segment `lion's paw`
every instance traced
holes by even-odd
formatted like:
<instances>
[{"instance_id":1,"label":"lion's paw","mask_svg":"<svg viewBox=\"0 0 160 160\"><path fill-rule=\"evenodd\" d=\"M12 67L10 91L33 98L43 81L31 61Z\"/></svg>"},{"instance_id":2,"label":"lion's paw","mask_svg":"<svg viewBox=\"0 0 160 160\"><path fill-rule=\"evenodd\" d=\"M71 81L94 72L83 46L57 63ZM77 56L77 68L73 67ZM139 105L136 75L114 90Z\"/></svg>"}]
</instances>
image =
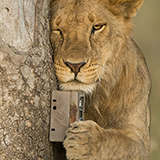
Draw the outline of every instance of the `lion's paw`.
<instances>
[{"instance_id":1,"label":"lion's paw","mask_svg":"<svg viewBox=\"0 0 160 160\"><path fill-rule=\"evenodd\" d=\"M102 138L101 137L103 129L94 122L92 121L85 121L83 122L76 122L70 125L70 127L66 132L66 138L64 142L64 146L66 150L67 154L67 159L72 160L96 160L96 156L95 153L98 153L98 150L101 146L101 142L100 142Z\"/></svg>"}]
</instances>

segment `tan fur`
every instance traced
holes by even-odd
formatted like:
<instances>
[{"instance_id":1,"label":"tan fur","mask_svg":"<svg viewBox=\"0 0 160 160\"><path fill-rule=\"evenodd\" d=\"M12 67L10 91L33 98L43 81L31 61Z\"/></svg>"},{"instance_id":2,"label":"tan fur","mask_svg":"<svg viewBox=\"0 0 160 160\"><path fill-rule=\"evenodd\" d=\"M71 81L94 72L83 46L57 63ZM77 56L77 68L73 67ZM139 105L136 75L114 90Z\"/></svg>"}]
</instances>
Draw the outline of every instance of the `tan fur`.
<instances>
[{"instance_id":1,"label":"tan fur","mask_svg":"<svg viewBox=\"0 0 160 160\"><path fill-rule=\"evenodd\" d=\"M83 90L86 94L87 101L86 106L86 121L82 122L73 123L66 132L66 137L64 144L67 154L67 159L92 160L147 160L149 156L149 136L150 116L148 102L150 91L151 81L145 61L141 52L130 36L132 26L129 19L134 16L142 4L144 0L93 0L89 1L85 0L58 0L51 3L51 31L52 29L51 38L52 45L54 52L54 61L55 71L59 84L59 88L63 90ZM81 67L75 79L75 75L65 62L76 63L86 62L86 64ZM100 30L93 31L94 27Z\"/></svg>"}]
</instances>

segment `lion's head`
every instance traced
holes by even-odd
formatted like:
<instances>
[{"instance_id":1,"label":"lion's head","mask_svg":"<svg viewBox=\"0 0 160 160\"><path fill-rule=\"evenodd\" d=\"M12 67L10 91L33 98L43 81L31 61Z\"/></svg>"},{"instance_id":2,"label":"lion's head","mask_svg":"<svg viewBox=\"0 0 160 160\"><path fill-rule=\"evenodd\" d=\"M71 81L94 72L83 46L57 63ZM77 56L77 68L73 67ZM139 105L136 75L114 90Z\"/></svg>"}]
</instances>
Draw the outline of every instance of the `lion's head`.
<instances>
[{"instance_id":1,"label":"lion's head","mask_svg":"<svg viewBox=\"0 0 160 160\"><path fill-rule=\"evenodd\" d=\"M51 40L54 51L54 60L55 72L58 79L60 88L64 90L82 90L87 93L91 93L99 84L103 83L104 79L111 85L115 85L115 80L118 76L121 71L122 67L118 62L120 56L123 62L123 56L121 52L122 49L125 45L131 29L131 25L129 19L134 16L137 10L142 4L143 0L136 1L130 0L93 0L89 1L83 0L59 0L52 2L51 34Z\"/></svg>"}]
</instances>

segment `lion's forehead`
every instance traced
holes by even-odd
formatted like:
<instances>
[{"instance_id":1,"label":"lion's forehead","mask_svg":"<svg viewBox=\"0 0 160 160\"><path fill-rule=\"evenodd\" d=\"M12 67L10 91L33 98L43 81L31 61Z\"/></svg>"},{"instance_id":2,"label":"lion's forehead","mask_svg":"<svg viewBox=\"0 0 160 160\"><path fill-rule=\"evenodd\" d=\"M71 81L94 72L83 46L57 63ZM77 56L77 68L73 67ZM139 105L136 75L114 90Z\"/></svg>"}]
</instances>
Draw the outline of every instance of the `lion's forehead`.
<instances>
[{"instance_id":1,"label":"lion's forehead","mask_svg":"<svg viewBox=\"0 0 160 160\"><path fill-rule=\"evenodd\" d=\"M102 20L106 17L105 16L104 12L106 12L106 10L100 2L98 4L97 0L89 1L83 0L79 1L75 0L68 0L70 1L65 1L65 3L64 4L60 3L59 4L63 6L59 6L59 7L58 11L57 9L55 15L56 17L60 17L64 20L66 24L70 24L71 21L72 23L72 25L79 23L85 24L84 22L88 21L88 18L90 14L92 14L94 15L96 19ZM99 6L100 5L102 6Z\"/></svg>"}]
</instances>

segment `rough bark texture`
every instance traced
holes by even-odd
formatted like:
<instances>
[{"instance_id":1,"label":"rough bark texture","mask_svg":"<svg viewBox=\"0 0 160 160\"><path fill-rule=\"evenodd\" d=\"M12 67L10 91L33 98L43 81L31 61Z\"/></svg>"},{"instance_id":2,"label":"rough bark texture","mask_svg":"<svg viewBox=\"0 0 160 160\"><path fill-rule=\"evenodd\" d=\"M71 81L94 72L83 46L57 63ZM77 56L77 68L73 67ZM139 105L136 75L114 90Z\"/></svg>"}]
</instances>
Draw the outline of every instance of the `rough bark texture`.
<instances>
[{"instance_id":1,"label":"rough bark texture","mask_svg":"<svg viewBox=\"0 0 160 160\"><path fill-rule=\"evenodd\" d=\"M52 144L48 141L49 133L50 103L50 95L52 90L56 88L52 61L49 38L49 0L2 0L0 3L0 144L0 159L3 160L26 160L53 160Z\"/></svg>"}]
</instances>

